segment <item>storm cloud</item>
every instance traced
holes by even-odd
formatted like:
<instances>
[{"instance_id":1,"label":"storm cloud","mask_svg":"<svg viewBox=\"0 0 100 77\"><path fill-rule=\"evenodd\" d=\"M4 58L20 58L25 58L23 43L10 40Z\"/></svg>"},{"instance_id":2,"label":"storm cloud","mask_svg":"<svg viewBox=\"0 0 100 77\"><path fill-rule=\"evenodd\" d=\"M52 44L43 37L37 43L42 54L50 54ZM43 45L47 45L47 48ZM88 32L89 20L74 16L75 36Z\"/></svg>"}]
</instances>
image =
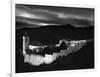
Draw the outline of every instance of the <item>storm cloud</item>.
<instances>
[{"instance_id":1,"label":"storm cloud","mask_svg":"<svg viewBox=\"0 0 100 77\"><path fill-rule=\"evenodd\" d=\"M70 24L76 27L84 27L93 26L94 24L94 9L92 8L83 8L67 7L60 7L48 6L28 5L16 4L16 13L15 11L16 15L15 13L16 18L16 22L19 22L28 24L27 26L35 27L36 25L39 26L55 25L61 25Z\"/></svg>"}]
</instances>

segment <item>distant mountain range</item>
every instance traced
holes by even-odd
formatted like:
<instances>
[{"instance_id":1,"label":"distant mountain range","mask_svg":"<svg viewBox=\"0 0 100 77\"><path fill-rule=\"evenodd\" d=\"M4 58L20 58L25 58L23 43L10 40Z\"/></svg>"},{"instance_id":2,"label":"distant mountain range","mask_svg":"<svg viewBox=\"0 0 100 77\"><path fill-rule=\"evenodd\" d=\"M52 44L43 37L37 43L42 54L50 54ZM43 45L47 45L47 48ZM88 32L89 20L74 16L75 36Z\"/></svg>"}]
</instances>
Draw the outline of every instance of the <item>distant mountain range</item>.
<instances>
[{"instance_id":1,"label":"distant mountain range","mask_svg":"<svg viewBox=\"0 0 100 77\"><path fill-rule=\"evenodd\" d=\"M94 25L87 26L83 27L84 26L80 27L82 26L78 27L74 26L75 25L67 24L55 24L51 23L46 25L45 24L43 25L39 24L41 25L30 24L21 22L16 22L16 29L29 28L37 28L42 27L40 28L44 27L42 28L49 27L63 27L69 29L77 29L75 28L79 29L78 28L82 29L87 28L94 28Z\"/></svg>"}]
</instances>

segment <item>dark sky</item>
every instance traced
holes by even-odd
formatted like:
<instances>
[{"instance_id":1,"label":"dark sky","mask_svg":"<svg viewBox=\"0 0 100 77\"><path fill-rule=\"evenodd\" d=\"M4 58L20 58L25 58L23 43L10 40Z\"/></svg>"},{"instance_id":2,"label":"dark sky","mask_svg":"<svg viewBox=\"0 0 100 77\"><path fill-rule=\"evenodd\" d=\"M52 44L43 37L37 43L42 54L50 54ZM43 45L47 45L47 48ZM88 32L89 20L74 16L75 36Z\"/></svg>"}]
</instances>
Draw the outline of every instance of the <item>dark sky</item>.
<instances>
[{"instance_id":1,"label":"dark sky","mask_svg":"<svg viewBox=\"0 0 100 77\"><path fill-rule=\"evenodd\" d=\"M32 5L16 4L16 21L19 22L26 23L30 25L34 25L32 26L36 25L39 26L54 25L54 24L57 25L66 24L70 24L76 27L85 27L89 26L94 25L94 9L92 8L85 8L67 7L51 6Z\"/></svg>"}]
</instances>

